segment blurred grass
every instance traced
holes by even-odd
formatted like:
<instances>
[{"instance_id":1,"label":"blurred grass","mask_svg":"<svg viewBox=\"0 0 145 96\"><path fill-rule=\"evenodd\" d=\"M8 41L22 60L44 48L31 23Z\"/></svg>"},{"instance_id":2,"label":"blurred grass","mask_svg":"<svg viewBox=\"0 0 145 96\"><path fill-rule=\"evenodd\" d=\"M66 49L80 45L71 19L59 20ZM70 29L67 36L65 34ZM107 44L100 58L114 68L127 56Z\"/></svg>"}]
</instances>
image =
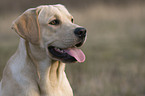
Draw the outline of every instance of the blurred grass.
<instances>
[{"instance_id":1,"label":"blurred grass","mask_svg":"<svg viewBox=\"0 0 145 96\"><path fill-rule=\"evenodd\" d=\"M145 96L145 9L145 5L136 5L124 6L120 7L114 6L96 5L83 10L70 10L75 19L75 22L87 28L88 32L88 38L86 43L82 48L87 57L85 63L81 64L68 64L66 67L67 74L74 91L74 96ZM8 59L15 51L17 47L18 43L18 37L15 32L10 29L11 22L19 15L19 13L13 14L5 14L0 16L0 72L0 76L2 75L2 71Z\"/></svg>"},{"instance_id":2,"label":"blurred grass","mask_svg":"<svg viewBox=\"0 0 145 96\"><path fill-rule=\"evenodd\" d=\"M1 14L0 17L0 80L2 75L3 69L6 63L10 57L15 51L17 47L18 43L18 37L15 33L15 32L11 30L11 24L12 22L16 17L17 16L19 15L17 14L13 13L15 14Z\"/></svg>"}]
</instances>

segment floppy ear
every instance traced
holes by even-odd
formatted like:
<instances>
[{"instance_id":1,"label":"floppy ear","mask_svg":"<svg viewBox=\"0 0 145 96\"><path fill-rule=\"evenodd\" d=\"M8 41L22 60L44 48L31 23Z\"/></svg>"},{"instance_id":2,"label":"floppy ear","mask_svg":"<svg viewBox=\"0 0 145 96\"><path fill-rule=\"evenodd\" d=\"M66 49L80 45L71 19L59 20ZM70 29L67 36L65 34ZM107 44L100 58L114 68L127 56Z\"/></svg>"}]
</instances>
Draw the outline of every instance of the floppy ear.
<instances>
[{"instance_id":1,"label":"floppy ear","mask_svg":"<svg viewBox=\"0 0 145 96\"><path fill-rule=\"evenodd\" d=\"M40 30L38 20L38 11L36 8L32 8L27 10L15 20L12 25L12 29L14 29L19 35L20 36L26 40L32 43L33 44L39 44L40 38Z\"/></svg>"}]
</instances>

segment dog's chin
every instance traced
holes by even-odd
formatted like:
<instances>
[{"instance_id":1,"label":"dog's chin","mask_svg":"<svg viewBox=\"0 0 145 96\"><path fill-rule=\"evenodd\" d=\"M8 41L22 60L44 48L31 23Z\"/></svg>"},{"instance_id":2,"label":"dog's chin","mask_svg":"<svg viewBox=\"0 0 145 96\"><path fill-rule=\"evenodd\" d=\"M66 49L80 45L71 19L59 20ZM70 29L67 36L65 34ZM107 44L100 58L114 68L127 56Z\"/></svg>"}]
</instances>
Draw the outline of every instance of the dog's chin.
<instances>
[{"instance_id":1,"label":"dog's chin","mask_svg":"<svg viewBox=\"0 0 145 96\"><path fill-rule=\"evenodd\" d=\"M78 43L74 46L68 47L70 48L65 48L65 49L54 46L48 46L47 51L48 49L48 54L50 55L53 60L62 61L60 62L69 63L73 63L77 62L76 58L75 58L66 52L66 50L70 49L73 48L71 49L76 48L82 46L84 42L80 42Z\"/></svg>"}]
</instances>

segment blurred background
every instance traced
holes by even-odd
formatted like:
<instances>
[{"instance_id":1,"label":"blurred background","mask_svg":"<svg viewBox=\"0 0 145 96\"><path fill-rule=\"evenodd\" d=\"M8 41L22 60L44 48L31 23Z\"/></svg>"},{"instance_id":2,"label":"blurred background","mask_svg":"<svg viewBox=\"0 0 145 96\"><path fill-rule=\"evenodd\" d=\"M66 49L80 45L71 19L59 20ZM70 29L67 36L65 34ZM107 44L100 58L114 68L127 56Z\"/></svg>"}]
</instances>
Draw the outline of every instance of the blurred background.
<instances>
[{"instance_id":1,"label":"blurred background","mask_svg":"<svg viewBox=\"0 0 145 96\"><path fill-rule=\"evenodd\" d=\"M65 5L69 11L74 17L74 21L78 24L84 26L88 31L88 38L85 44L82 49L86 55L86 61L83 63L71 64L67 64L66 68L66 72L69 80L74 91L74 96L145 96L145 0L1 0L0 3L0 80L1 78L3 69L6 63L11 56L16 50L18 45L19 40L19 36L10 28L12 21L16 19L19 15L29 8L34 7L45 4L55 4L60 3Z\"/></svg>"}]
</instances>

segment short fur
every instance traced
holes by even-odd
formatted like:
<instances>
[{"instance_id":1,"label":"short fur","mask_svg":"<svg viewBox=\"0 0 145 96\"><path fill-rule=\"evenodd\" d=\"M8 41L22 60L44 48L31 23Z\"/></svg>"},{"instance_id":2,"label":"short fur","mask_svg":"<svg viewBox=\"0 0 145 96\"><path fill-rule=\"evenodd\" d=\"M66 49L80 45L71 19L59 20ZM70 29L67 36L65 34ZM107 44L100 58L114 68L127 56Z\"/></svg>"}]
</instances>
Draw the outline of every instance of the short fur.
<instances>
[{"instance_id":1,"label":"short fur","mask_svg":"<svg viewBox=\"0 0 145 96\"><path fill-rule=\"evenodd\" d=\"M72 15L71 17L71 15L64 6L59 4L60 5L45 5L34 8L29 9L26 11L13 22L12 28L18 33L21 38L20 39L19 46L15 54L11 57L6 66L3 73L2 79L0 85L0 96L73 96L73 92L71 88L65 73L64 68L65 70L65 65L63 62L55 60L55 59L48 54L47 50L46 50L49 44L50 45L55 46L61 48L68 48L73 45L77 43L77 38L74 34L74 32L73 32L75 28L80 27L79 26L71 22ZM48 27L48 22L55 18L57 18L61 20L61 27L59 26L55 26L49 25Z\"/></svg>"}]
</instances>

